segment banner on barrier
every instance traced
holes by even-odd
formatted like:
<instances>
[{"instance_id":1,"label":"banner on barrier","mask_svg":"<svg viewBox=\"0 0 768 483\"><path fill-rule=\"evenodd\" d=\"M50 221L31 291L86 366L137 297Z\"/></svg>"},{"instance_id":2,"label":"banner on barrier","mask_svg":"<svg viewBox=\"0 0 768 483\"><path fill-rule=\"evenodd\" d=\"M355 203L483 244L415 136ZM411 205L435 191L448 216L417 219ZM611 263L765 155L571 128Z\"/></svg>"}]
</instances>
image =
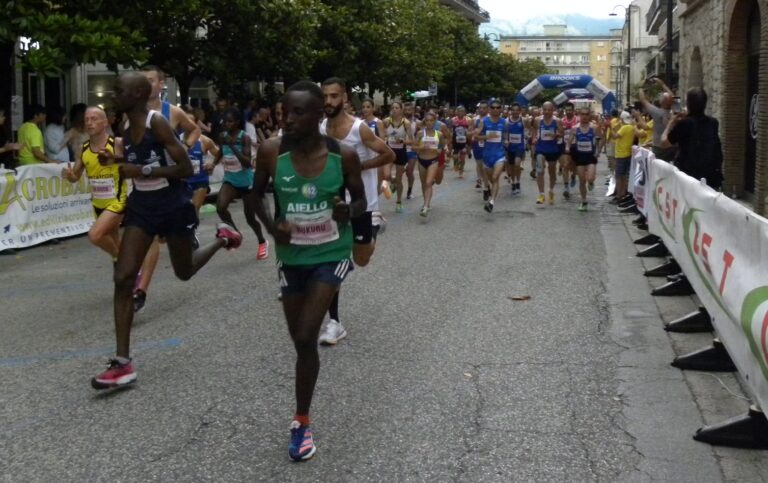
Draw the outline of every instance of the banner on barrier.
<instances>
[{"instance_id":1,"label":"banner on barrier","mask_svg":"<svg viewBox=\"0 0 768 483\"><path fill-rule=\"evenodd\" d=\"M758 215L701 182L684 174L668 163L654 159L650 166L650 185L652 189L652 200L648 205L648 224L651 232L660 237L683 270L711 317L718 334L735 363L754 398L763 409L768 409L768 220Z\"/></svg>"},{"instance_id":2,"label":"banner on barrier","mask_svg":"<svg viewBox=\"0 0 768 483\"><path fill-rule=\"evenodd\" d=\"M648 213L649 190L650 182L649 172L651 164L655 157L651 151L637 146L633 146L633 156L632 154L629 176L629 191L633 196L637 207L641 214L647 217Z\"/></svg>"},{"instance_id":3,"label":"banner on barrier","mask_svg":"<svg viewBox=\"0 0 768 483\"><path fill-rule=\"evenodd\" d=\"M61 177L61 165L49 164L41 164L21 167L15 171L7 171L0 173L0 251L36 245L51 239L65 237L87 232L94 221L94 213L91 204L90 186L85 175L76 183L71 183Z\"/></svg>"}]
</instances>

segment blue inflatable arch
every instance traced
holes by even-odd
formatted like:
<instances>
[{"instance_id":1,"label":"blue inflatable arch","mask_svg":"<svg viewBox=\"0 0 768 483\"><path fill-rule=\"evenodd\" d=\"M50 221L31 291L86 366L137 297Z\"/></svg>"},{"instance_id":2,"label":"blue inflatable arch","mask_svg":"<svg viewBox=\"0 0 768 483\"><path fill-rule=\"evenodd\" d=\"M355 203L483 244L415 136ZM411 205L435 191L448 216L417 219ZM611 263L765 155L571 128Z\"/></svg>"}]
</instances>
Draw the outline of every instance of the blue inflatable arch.
<instances>
[{"instance_id":1,"label":"blue inflatable arch","mask_svg":"<svg viewBox=\"0 0 768 483\"><path fill-rule=\"evenodd\" d=\"M586 90L595 99L601 103L603 108L603 112L608 113L615 109L617 104L615 94L596 79L588 75L542 75L523 88L516 96L516 102L522 106L528 106L530 101L540 94L545 89L555 88L565 90L567 98L572 98L566 93L571 89L573 96L584 96L582 89Z\"/></svg>"}]
</instances>

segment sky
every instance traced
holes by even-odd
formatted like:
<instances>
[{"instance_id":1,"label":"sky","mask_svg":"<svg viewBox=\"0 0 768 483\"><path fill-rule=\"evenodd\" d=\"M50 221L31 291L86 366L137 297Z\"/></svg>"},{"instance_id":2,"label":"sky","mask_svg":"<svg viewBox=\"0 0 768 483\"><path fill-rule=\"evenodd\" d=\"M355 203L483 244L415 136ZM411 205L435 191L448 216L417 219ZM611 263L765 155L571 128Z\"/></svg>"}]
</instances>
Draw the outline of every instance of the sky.
<instances>
[{"instance_id":1,"label":"sky","mask_svg":"<svg viewBox=\"0 0 768 483\"><path fill-rule=\"evenodd\" d=\"M610 28L622 28L624 16L624 9L616 9L617 17L609 17L615 5L629 5L629 0L479 0L480 6L491 14L491 22L487 24L482 24L480 28L481 33L495 32L501 34L534 35L542 33L542 25L552 23L564 23L569 25L569 34L609 34Z\"/></svg>"}]
</instances>

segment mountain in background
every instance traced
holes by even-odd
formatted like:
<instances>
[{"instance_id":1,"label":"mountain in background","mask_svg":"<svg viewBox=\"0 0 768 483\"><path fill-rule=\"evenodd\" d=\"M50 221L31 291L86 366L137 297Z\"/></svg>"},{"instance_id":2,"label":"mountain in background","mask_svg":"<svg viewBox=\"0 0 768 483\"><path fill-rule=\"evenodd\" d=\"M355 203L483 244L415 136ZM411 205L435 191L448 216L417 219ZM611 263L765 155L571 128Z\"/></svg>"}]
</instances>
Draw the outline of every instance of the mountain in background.
<instances>
[{"instance_id":1,"label":"mountain in background","mask_svg":"<svg viewBox=\"0 0 768 483\"><path fill-rule=\"evenodd\" d=\"M543 25L556 24L566 24L568 28L568 33L572 35L609 35L611 29L623 27L624 17L609 17L601 19L575 14L555 15L541 16L521 21L510 19L491 19L490 23L480 24L480 34L489 33L494 33L502 35L543 35Z\"/></svg>"}]
</instances>

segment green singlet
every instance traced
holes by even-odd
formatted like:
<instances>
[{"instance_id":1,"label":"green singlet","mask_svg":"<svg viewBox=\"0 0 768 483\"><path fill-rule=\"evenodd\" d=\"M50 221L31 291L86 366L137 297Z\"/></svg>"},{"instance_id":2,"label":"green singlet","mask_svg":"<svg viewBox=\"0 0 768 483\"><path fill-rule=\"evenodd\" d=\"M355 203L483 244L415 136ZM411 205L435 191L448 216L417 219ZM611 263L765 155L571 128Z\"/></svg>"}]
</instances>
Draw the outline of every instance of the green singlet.
<instances>
[{"instance_id":1,"label":"green singlet","mask_svg":"<svg viewBox=\"0 0 768 483\"><path fill-rule=\"evenodd\" d=\"M347 223L340 227L332 218L334 197L339 196L344 199L344 181L342 167L342 159L337 146L334 151L329 143L329 151L322 174L314 178L302 178L294 169L290 151L278 155L274 185L276 208L276 218L279 222L284 220L292 224L291 241L289 245L277 245L276 252L278 260L285 266L306 266L336 262L350 258L353 241L351 225Z\"/></svg>"}]
</instances>

